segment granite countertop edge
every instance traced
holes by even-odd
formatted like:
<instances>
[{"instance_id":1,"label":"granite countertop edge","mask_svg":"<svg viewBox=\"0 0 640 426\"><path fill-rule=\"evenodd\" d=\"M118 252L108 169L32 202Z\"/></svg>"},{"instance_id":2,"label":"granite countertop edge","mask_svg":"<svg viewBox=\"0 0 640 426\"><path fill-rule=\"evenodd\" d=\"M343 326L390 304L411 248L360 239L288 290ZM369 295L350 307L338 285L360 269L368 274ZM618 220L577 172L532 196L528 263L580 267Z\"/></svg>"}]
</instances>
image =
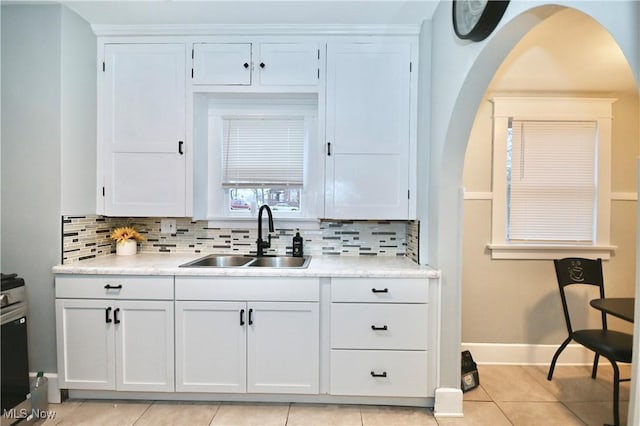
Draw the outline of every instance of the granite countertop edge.
<instances>
[{"instance_id":1,"label":"granite countertop edge","mask_svg":"<svg viewBox=\"0 0 640 426\"><path fill-rule=\"evenodd\" d=\"M427 265L419 265L405 257L361 256L313 256L308 268L263 268L241 267L217 268L185 268L178 266L206 255L202 254L192 254L140 253L132 256L123 256L109 255L87 260L54 266L52 270L54 274L122 275L164 275L187 276L252 277L314 277L318 278L349 277L366 277L417 278L436 279L440 277L440 271Z\"/></svg>"}]
</instances>

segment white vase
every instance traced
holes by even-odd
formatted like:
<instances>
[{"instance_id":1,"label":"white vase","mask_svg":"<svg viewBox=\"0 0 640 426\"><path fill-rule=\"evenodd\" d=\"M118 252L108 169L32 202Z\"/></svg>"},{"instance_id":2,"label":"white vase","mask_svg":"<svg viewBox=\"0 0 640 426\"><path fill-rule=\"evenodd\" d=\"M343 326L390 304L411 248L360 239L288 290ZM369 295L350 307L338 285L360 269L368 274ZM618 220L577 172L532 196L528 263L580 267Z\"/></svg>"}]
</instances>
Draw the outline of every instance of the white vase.
<instances>
[{"instance_id":1,"label":"white vase","mask_svg":"<svg viewBox=\"0 0 640 426\"><path fill-rule=\"evenodd\" d=\"M134 240L127 240L125 241L116 243L116 255L132 255L136 254L137 250L137 242Z\"/></svg>"}]
</instances>

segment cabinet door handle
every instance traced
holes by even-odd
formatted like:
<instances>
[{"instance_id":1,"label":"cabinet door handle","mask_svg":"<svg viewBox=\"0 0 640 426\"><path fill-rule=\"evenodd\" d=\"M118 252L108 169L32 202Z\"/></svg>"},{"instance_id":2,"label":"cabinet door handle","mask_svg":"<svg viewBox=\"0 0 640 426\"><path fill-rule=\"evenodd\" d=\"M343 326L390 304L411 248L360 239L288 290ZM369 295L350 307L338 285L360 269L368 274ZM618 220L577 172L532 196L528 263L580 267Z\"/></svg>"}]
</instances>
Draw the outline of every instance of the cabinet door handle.
<instances>
[{"instance_id":1,"label":"cabinet door handle","mask_svg":"<svg viewBox=\"0 0 640 426\"><path fill-rule=\"evenodd\" d=\"M246 61L243 65L243 66L245 69L249 68L249 65Z\"/></svg>"},{"instance_id":2,"label":"cabinet door handle","mask_svg":"<svg viewBox=\"0 0 640 426\"><path fill-rule=\"evenodd\" d=\"M245 325L244 316L245 311L246 310L242 309L240 311L240 326L244 326Z\"/></svg>"},{"instance_id":3,"label":"cabinet door handle","mask_svg":"<svg viewBox=\"0 0 640 426\"><path fill-rule=\"evenodd\" d=\"M386 371L381 373L376 373L373 371L370 372L370 373L372 377L380 377L385 378L387 377L387 373Z\"/></svg>"},{"instance_id":4,"label":"cabinet door handle","mask_svg":"<svg viewBox=\"0 0 640 426\"><path fill-rule=\"evenodd\" d=\"M331 156L331 142L328 142L327 145L327 155L330 156Z\"/></svg>"},{"instance_id":5,"label":"cabinet door handle","mask_svg":"<svg viewBox=\"0 0 640 426\"><path fill-rule=\"evenodd\" d=\"M388 329L387 325L381 326L383 327L378 327L374 325L372 325L371 328L372 330L379 331L384 331L388 330Z\"/></svg>"},{"instance_id":6,"label":"cabinet door handle","mask_svg":"<svg viewBox=\"0 0 640 426\"><path fill-rule=\"evenodd\" d=\"M253 319L252 317L253 309L251 309L253 308L249 309L248 314L248 324L251 325L253 324Z\"/></svg>"},{"instance_id":7,"label":"cabinet door handle","mask_svg":"<svg viewBox=\"0 0 640 426\"><path fill-rule=\"evenodd\" d=\"M262 62L259 64L260 68L264 69L266 65L264 64L266 63Z\"/></svg>"},{"instance_id":8,"label":"cabinet door handle","mask_svg":"<svg viewBox=\"0 0 640 426\"><path fill-rule=\"evenodd\" d=\"M178 153L181 155L185 154L184 153L183 149L184 141L178 141Z\"/></svg>"},{"instance_id":9,"label":"cabinet door handle","mask_svg":"<svg viewBox=\"0 0 640 426\"><path fill-rule=\"evenodd\" d=\"M105 309L105 322L107 323L111 323L112 321L112 319L110 317L110 313L112 309L113 308L109 307Z\"/></svg>"},{"instance_id":10,"label":"cabinet door handle","mask_svg":"<svg viewBox=\"0 0 640 426\"><path fill-rule=\"evenodd\" d=\"M120 310L120 308L116 308L114 311L114 324L119 324L121 322L118 318L118 313Z\"/></svg>"},{"instance_id":11,"label":"cabinet door handle","mask_svg":"<svg viewBox=\"0 0 640 426\"><path fill-rule=\"evenodd\" d=\"M110 290L113 289L121 289L124 287L121 284L117 285L112 285L108 284L104 286L104 289Z\"/></svg>"},{"instance_id":12,"label":"cabinet door handle","mask_svg":"<svg viewBox=\"0 0 640 426\"><path fill-rule=\"evenodd\" d=\"M389 292L388 288L385 288L381 290L374 288L373 288L370 290L374 293L387 293Z\"/></svg>"}]
</instances>

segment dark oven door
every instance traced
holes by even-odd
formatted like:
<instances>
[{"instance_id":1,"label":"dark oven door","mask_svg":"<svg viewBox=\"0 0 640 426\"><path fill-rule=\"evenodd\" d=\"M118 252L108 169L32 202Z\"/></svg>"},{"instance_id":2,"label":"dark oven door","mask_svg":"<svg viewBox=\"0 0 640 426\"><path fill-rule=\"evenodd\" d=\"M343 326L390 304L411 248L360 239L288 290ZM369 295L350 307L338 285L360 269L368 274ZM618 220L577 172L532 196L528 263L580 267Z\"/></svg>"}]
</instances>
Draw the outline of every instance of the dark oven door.
<instances>
[{"instance_id":1,"label":"dark oven door","mask_svg":"<svg viewBox=\"0 0 640 426\"><path fill-rule=\"evenodd\" d=\"M29 386L27 327L26 309L15 309L8 313L3 308L1 331L1 409L3 416L26 400L30 391ZM23 413L12 413L8 415L15 420Z\"/></svg>"}]
</instances>

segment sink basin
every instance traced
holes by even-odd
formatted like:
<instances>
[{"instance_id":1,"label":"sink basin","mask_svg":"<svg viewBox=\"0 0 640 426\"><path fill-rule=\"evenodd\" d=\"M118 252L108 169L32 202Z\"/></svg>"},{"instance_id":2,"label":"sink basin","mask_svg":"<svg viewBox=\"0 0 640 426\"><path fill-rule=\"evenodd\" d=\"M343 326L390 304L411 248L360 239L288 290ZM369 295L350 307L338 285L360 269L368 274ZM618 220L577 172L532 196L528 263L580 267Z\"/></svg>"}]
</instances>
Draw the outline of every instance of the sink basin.
<instances>
[{"instance_id":1,"label":"sink basin","mask_svg":"<svg viewBox=\"0 0 640 426\"><path fill-rule=\"evenodd\" d=\"M283 268L307 268L311 258L307 256L303 257L277 256L268 256L264 257L259 257L254 260L246 266L253 267L260 267Z\"/></svg>"},{"instance_id":2,"label":"sink basin","mask_svg":"<svg viewBox=\"0 0 640 426\"><path fill-rule=\"evenodd\" d=\"M310 256L299 257L283 256L274 256L256 257L244 256L222 255L208 255L178 266L181 267L189 268L196 267L214 267L218 268L239 267L244 267L248 266L253 267L278 268L307 268L311 259Z\"/></svg>"},{"instance_id":3,"label":"sink basin","mask_svg":"<svg viewBox=\"0 0 640 426\"><path fill-rule=\"evenodd\" d=\"M246 265L254 259L253 257L225 255L209 255L181 265L179 267L240 267Z\"/></svg>"}]
</instances>

